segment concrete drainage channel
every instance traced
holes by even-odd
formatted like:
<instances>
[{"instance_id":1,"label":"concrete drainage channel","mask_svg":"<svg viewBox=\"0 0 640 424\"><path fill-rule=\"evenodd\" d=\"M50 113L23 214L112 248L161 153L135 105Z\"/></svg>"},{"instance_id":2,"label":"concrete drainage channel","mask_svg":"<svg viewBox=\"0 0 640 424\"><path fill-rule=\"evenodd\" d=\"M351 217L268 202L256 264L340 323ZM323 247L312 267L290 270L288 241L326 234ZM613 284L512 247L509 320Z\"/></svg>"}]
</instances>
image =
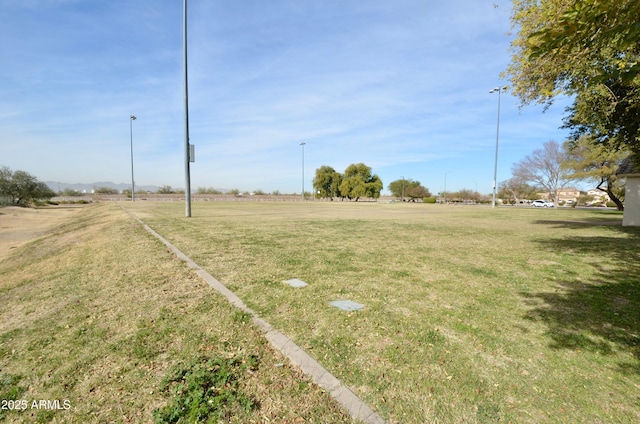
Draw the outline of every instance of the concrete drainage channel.
<instances>
[{"instance_id":1,"label":"concrete drainage channel","mask_svg":"<svg viewBox=\"0 0 640 424\"><path fill-rule=\"evenodd\" d=\"M349 388L343 384L325 368L288 337L275 329L267 322L258 316L256 312L246 306L240 298L150 227L130 211L123 208L126 212L142 225L146 230L162 242L213 288L223 295L229 302L241 310L251 315L254 323L264 332L265 336L272 346L278 350L297 366L319 386L328 391L335 400L348 410L352 417L361 421L366 424L382 424L386 422L366 404ZM349 301L334 301L331 305L346 310L355 310L360 309L362 305ZM303 287L307 284L296 279L291 287Z\"/></svg>"}]
</instances>

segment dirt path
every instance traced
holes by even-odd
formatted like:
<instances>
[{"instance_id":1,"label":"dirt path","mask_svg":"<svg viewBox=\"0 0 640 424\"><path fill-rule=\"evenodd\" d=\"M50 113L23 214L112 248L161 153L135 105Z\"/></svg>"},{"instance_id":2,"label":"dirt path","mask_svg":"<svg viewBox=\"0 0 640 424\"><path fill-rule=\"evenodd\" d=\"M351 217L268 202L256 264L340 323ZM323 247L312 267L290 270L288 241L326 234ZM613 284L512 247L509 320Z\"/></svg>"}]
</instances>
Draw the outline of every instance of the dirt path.
<instances>
[{"instance_id":1,"label":"dirt path","mask_svg":"<svg viewBox=\"0 0 640 424\"><path fill-rule=\"evenodd\" d=\"M48 233L53 230L59 225L77 213L84 206L80 205L78 206L54 206L43 208L32 208L8 207L0 208L0 259L5 258L9 254L11 250L18 247L23 244Z\"/></svg>"}]
</instances>

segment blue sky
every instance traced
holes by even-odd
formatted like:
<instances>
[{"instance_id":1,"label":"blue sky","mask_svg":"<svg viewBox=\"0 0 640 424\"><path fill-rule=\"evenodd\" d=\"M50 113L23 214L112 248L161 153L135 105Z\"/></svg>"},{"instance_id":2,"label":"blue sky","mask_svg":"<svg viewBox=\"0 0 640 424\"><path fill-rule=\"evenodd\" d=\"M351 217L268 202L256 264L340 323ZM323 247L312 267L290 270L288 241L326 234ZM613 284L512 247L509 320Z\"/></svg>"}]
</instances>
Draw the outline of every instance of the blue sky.
<instances>
[{"instance_id":1,"label":"blue sky","mask_svg":"<svg viewBox=\"0 0 640 424\"><path fill-rule=\"evenodd\" d=\"M443 190L446 175L447 192L467 188L489 194L492 190L497 121L498 95L488 90L509 83L498 78L509 62L510 2L495 0L367 0L190 0L188 4L189 100L190 140L196 147L196 162L191 165L191 186L263 191L300 192L302 181L302 146L304 141L305 189L310 190L315 169L326 164L341 172L351 163L365 162L382 179L386 188L391 181L403 177L417 180L435 193ZM0 0L0 42L2 46L0 73L0 164L29 172L41 180L76 183L104 181L131 183L129 115L138 116L133 123L135 185L169 185L184 188L184 143L182 5L181 0ZM564 141L567 131L560 129L565 105L560 102L544 113L539 106L518 107L518 101L507 93L501 95L498 182L510 178L512 165L549 140Z\"/></svg>"}]
</instances>

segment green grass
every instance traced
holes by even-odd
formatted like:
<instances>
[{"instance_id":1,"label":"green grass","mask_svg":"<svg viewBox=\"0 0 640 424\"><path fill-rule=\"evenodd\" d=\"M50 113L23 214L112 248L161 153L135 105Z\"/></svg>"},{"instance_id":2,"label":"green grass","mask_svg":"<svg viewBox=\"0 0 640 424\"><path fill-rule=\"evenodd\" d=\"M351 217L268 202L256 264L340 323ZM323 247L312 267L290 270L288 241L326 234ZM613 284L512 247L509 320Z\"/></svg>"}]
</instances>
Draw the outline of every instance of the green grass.
<instances>
[{"instance_id":1,"label":"green grass","mask_svg":"<svg viewBox=\"0 0 640 424\"><path fill-rule=\"evenodd\" d=\"M267 344L261 332L242 314L216 293L127 214L112 203L87 206L70 220L43 237L14 250L0 262L0 400L27 400L27 408L19 411L0 410L0 420L7 422L32 423L155 422L196 422L231 422L235 423L294 422L326 423L351 422L349 416L323 391L313 384L301 385L309 381ZM68 402L70 409L32 408L32 402L42 400Z\"/></svg>"},{"instance_id":2,"label":"green grass","mask_svg":"<svg viewBox=\"0 0 640 424\"><path fill-rule=\"evenodd\" d=\"M259 407L259 402L244 393L240 387L240 383L248 368L256 371L258 362L254 357L241 357L224 358L196 357L187 364L178 364L165 379L163 390L171 396L172 401L168 406L154 410L154 422L159 423L177 423L183 420L190 422L217 422L221 420L228 421L237 416L242 415Z\"/></svg>"},{"instance_id":3,"label":"green grass","mask_svg":"<svg viewBox=\"0 0 640 424\"><path fill-rule=\"evenodd\" d=\"M302 346L390 422L638 422L640 414L640 230L620 227L621 213L609 211L564 209L550 210L429 205L330 203L194 203L192 218L183 218L183 204L151 203L127 204L137 215L240 296L251 308ZM362 311L347 313L328 306L329 301L346 298L366 305ZM304 289L292 289L281 282L296 277L310 284Z\"/></svg>"}]
</instances>

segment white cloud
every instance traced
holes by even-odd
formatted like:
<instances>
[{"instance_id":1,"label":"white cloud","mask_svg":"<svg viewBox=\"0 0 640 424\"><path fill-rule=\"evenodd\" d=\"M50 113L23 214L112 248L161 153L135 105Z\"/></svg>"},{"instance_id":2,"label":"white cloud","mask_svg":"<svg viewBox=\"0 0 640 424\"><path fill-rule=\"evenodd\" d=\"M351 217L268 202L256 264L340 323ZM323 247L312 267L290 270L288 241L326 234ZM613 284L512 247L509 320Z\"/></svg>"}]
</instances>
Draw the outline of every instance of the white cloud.
<instances>
[{"instance_id":1,"label":"white cloud","mask_svg":"<svg viewBox=\"0 0 640 424\"><path fill-rule=\"evenodd\" d=\"M190 137L197 150L197 161L192 167L193 185L288 191L300 190L300 141L306 141L305 179L309 188L315 167L326 164L340 170L355 162L366 162L388 182L402 172L415 172L404 177L436 182L450 167L458 170L451 175L451 189L467 180L480 181L480 190L489 191L492 177L497 101L487 90L500 83L498 76L509 62L508 16L505 11L475 0L437 1L269 1L211 2L189 1L189 63ZM183 185L182 5L170 1L115 0L108 2L29 2L0 4L0 38L10 59L0 70L0 136L13 142L0 144L0 164L31 172L44 179L91 182L97 180L127 181L129 177L129 113L138 116L133 129L138 184ZM500 173L506 180L511 163L549 139L562 137L559 109L543 115L536 108L519 114L513 99L507 93L502 108L504 148Z\"/></svg>"}]
</instances>

